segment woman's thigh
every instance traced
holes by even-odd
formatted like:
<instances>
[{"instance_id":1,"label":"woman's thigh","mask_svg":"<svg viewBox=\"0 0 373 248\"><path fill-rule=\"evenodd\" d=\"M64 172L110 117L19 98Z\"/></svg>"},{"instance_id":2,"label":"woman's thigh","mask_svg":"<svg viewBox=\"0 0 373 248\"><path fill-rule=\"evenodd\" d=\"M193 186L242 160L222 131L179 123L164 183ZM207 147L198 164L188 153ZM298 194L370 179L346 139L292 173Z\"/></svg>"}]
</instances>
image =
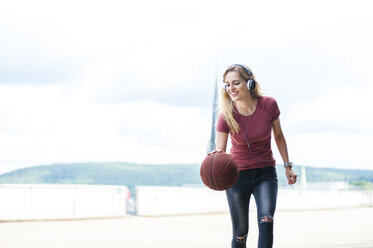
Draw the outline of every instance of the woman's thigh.
<instances>
[{"instance_id":1,"label":"woman's thigh","mask_svg":"<svg viewBox=\"0 0 373 248\"><path fill-rule=\"evenodd\" d=\"M253 192L255 199L257 207L258 217L259 220L265 217L269 217L273 219L276 207L278 187L278 182L277 175L275 167L263 168L266 169L262 171L261 175L258 175L256 183Z\"/></svg>"},{"instance_id":2,"label":"woman's thigh","mask_svg":"<svg viewBox=\"0 0 373 248\"><path fill-rule=\"evenodd\" d=\"M244 233L248 233L248 217L250 197L252 193L252 177L253 173L246 172L241 172L237 182L234 186L226 191L227 198L234 232Z\"/></svg>"}]
</instances>

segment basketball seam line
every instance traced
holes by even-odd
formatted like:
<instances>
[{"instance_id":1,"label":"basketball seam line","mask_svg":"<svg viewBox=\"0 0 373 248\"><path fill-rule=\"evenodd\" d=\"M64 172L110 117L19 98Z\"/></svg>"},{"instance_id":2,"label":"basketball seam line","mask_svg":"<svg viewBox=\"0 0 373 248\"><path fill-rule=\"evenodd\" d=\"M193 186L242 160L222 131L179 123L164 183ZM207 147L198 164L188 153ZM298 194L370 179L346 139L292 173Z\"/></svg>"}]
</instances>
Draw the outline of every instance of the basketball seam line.
<instances>
[{"instance_id":1,"label":"basketball seam line","mask_svg":"<svg viewBox=\"0 0 373 248\"><path fill-rule=\"evenodd\" d=\"M225 164L223 168L223 170L222 168L217 176L219 179L220 175L228 165L231 159L231 155L230 154L229 158Z\"/></svg>"},{"instance_id":2,"label":"basketball seam line","mask_svg":"<svg viewBox=\"0 0 373 248\"><path fill-rule=\"evenodd\" d=\"M206 182L208 183L205 185L209 187L210 183L211 185L211 180L209 180L209 179L207 175L208 175L207 166L205 166L204 168L203 166L204 175L206 175Z\"/></svg>"},{"instance_id":3,"label":"basketball seam line","mask_svg":"<svg viewBox=\"0 0 373 248\"><path fill-rule=\"evenodd\" d=\"M215 153L212 159L210 167L211 182L211 183L214 189L215 189L215 186L213 180L214 182L213 177L213 170L212 172L213 168L213 162L217 154L218 153Z\"/></svg>"}]
</instances>

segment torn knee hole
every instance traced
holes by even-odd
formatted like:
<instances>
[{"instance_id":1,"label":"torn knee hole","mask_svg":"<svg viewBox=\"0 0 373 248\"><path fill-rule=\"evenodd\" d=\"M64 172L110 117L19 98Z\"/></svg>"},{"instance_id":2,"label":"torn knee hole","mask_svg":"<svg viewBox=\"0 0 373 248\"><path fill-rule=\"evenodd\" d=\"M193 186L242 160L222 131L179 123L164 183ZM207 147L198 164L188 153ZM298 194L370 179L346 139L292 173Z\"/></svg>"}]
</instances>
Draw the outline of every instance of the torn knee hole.
<instances>
[{"instance_id":1,"label":"torn knee hole","mask_svg":"<svg viewBox=\"0 0 373 248\"><path fill-rule=\"evenodd\" d=\"M242 237L236 237L237 240L242 241L246 239L247 237L247 235L246 235Z\"/></svg>"},{"instance_id":2,"label":"torn knee hole","mask_svg":"<svg viewBox=\"0 0 373 248\"><path fill-rule=\"evenodd\" d=\"M267 222L273 222L273 221L272 217L266 216L260 219L261 224L262 223L265 222L269 223Z\"/></svg>"}]
</instances>

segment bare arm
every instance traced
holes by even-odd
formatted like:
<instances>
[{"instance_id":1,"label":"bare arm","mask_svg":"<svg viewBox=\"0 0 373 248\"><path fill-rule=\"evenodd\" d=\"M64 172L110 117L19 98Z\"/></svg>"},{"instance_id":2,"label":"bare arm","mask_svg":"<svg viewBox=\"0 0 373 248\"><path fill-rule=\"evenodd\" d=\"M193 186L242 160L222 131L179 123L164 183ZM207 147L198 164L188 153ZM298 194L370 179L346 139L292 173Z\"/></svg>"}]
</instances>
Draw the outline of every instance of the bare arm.
<instances>
[{"instance_id":1,"label":"bare arm","mask_svg":"<svg viewBox=\"0 0 373 248\"><path fill-rule=\"evenodd\" d=\"M273 131L274 137L276 144L281 156L284 163L289 162L289 158L288 153L286 141L281 128L280 120L278 117L278 119L272 122Z\"/></svg>"},{"instance_id":2,"label":"bare arm","mask_svg":"<svg viewBox=\"0 0 373 248\"><path fill-rule=\"evenodd\" d=\"M278 117L278 119L272 122L273 131L274 137L276 144L281 156L284 163L289 162L289 158L286 140L283 133L281 127L280 120ZM286 167L286 174L288 181L289 184L294 184L296 181L297 176L294 171L290 167Z\"/></svg>"}]
</instances>

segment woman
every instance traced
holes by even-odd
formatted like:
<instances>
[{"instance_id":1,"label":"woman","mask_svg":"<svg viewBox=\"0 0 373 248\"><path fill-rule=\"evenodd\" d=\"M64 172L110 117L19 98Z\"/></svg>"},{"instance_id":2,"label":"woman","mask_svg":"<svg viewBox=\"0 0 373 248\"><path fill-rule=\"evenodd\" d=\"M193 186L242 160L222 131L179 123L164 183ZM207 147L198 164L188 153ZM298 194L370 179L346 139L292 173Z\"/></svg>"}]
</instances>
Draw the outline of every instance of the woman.
<instances>
[{"instance_id":1,"label":"woman","mask_svg":"<svg viewBox=\"0 0 373 248\"><path fill-rule=\"evenodd\" d=\"M239 178L236 184L226 192L232 223L233 230L232 247L237 248L246 247L246 240L248 232L248 218L250 197L253 193L257 207L259 234L258 247L262 248L273 247L273 220L276 204L278 185L275 163L271 148L271 130L285 166L288 183L293 185L298 177L292 169L292 164L289 160L286 141L281 129L279 117L280 113L277 103L273 98L263 96L252 72L246 65L235 64L228 67L223 76L225 87L222 92L221 112L217 124L216 148L215 152L226 151L228 137L230 133L232 142L231 154L239 168Z\"/></svg>"}]
</instances>

